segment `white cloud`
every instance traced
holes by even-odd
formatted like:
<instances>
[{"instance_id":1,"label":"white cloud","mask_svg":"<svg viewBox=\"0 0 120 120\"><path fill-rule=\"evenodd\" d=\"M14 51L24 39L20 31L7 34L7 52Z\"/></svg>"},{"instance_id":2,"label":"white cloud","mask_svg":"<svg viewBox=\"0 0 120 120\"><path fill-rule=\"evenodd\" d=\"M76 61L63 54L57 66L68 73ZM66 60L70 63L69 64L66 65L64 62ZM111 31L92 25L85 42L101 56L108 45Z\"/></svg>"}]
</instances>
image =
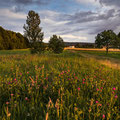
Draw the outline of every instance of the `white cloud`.
<instances>
[{"instance_id":1,"label":"white cloud","mask_svg":"<svg viewBox=\"0 0 120 120\"><path fill-rule=\"evenodd\" d=\"M83 40L87 40L87 37L76 36L71 34L66 34L68 35L61 35L61 37L65 38L76 39Z\"/></svg>"},{"instance_id":2,"label":"white cloud","mask_svg":"<svg viewBox=\"0 0 120 120\"><path fill-rule=\"evenodd\" d=\"M17 32L23 33L23 26L25 22L26 18L27 15L24 13L17 13L13 11L6 8L2 9L1 7L0 12L0 25L6 29L11 30Z\"/></svg>"},{"instance_id":3,"label":"white cloud","mask_svg":"<svg viewBox=\"0 0 120 120\"><path fill-rule=\"evenodd\" d=\"M12 11L11 11L8 9L0 9L0 16L10 19L26 19L26 15L23 13L16 13Z\"/></svg>"},{"instance_id":4,"label":"white cloud","mask_svg":"<svg viewBox=\"0 0 120 120\"><path fill-rule=\"evenodd\" d=\"M75 1L81 4L89 5L90 4L94 6L100 6L100 5L99 1L95 0L77 0Z\"/></svg>"}]
</instances>

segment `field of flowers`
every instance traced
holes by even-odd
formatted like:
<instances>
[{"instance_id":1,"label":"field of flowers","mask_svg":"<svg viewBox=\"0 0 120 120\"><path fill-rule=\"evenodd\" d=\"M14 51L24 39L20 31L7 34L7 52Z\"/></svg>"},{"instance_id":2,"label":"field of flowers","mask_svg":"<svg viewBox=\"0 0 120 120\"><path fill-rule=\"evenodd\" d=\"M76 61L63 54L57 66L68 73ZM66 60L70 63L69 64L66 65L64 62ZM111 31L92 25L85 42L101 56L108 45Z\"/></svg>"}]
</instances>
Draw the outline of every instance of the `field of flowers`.
<instances>
[{"instance_id":1,"label":"field of flowers","mask_svg":"<svg viewBox=\"0 0 120 120\"><path fill-rule=\"evenodd\" d=\"M79 53L66 51L59 55L52 54L32 55L28 54L2 55L0 57L0 120L120 120L120 70L113 69L102 65L92 58L88 59L84 58L78 54Z\"/></svg>"}]
</instances>

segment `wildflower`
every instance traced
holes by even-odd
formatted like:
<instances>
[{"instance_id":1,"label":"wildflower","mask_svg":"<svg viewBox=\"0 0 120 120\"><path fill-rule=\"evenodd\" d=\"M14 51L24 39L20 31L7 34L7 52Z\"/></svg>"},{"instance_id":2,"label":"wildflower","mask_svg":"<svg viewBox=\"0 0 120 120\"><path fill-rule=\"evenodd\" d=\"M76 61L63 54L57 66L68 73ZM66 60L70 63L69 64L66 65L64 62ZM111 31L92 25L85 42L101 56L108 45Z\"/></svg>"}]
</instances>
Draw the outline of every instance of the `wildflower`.
<instances>
[{"instance_id":1,"label":"wildflower","mask_svg":"<svg viewBox=\"0 0 120 120\"><path fill-rule=\"evenodd\" d=\"M12 84L10 83L12 82L8 82L8 85Z\"/></svg>"},{"instance_id":2,"label":"wildflower","mask_svg":"<svg viewBox=\"0 0 120 120\"><path fill-rule=\"evenodd\" d=\"M78 86L78 91L80 91L80 88Z\"/></svg>"},{"instance_id":3,"label":"wildflower","mask_svg":"<svg viewBox=\"0 0 120 120\"><path fill-rule=\"evenodd\" d=\"M102 104L99 104L99 106L102 106Z\"/></svg>"},{"instance_id":4,"label":"wildflower","mask_svg":"<svg viewBox=\"0 0 120 120\"><path fill-rule=\"evenodd\" d=\"M98 87L96 90L99 91Z\"/></svg>"},{"instance_id":5,"label":"wildflower","mask_svg":"<svg viewBox=\"0 0 120 120\"><path fill-rule=\"evenodd\" d=\"M26 73L29 74L29 72Z\"/></svg>"},{"instance_id":6,"label":"wildflower","mask_svg":"<svg viewBox=\"0 0 120 120\"><path fill-rule=\"evenodd\" d=\"M85 81L85 79L82 80Z\"/></svg>"},{"instance_id":7,"label":"wildflower","mask_svg":"<svg viewBox=\"0 0 120 120\"><path fill-rule=\"evenodd\" d=\"M9 103L10 102L6 102L7 106Z\"/></svg>"},{"instance_id":8,"label":"wildflower","mask_svg":"<svg viewBox=\"0 0 120 120\"><path fill-rule=\"evenodd\" d=\"M116 96L115 94L115 98L118 98L117 94Z\"/></svg>"},{"instance_id":9,"label":"wildflower","mask_svg":"<svg viewBox=\"0 0 120 120\"><path fill-rule=\"evenodd\" d=\"M61 74L62 75L63 75L62 71Z\"/></svg>"},{"instance_id":10,"label":"wildflower","mask_svg":"<svg viewBox=\"0 0 120 120\"><path fill-rule=\"evenodd\" d=\"M11 94L12 97L14 94Z\"/></svg>"},{"instance_id":11,"label":"wildflower","mask_svg":"<svg viewBox=\"0 0 120 120\"><path fill-rule=\"evenodd\" d=\"M112 91L113 94L116 92Z\"/></svg>"},{"instance_id":12,"label":"wildflower","mask_svg":"<svg viewBox=\"0 0 120 120\"><path fill-rule=\"evenodd\" d=\"M115 86L113 89L114 90L116 90Z\"/></svg>"},{"instance_id":13,"label":"wildflower","mask_svg":"<svg viewBox=\"0 0 120 120\"><path fill-rule=\"evenodd\" d=\"M75 77L75 79L78 79L78 77Z\"/></svg>"},{"instance_id":14,"label":"wildflower","mask_svg":"<svg viewBox=\"0 0 120 120\"><path fill-rule=\"evenodd\" d=\"M103 87L100 88L103 89Z\"/></svg>"},{"instance_id":15,"label":"wildflower","mask_svg":"<svg viewBox=\"0 0 120 120\"><path fill-rule=\"evenodd\" d=\"M97 100L96 103L99 103Z\"/></svg>"},{"instance_id":16,"label":"wildflower","mask_svg":"<svg viewBox=\"0 0 120 120\"><path fill-rule=\"evenodd\" d=\"M28 99L28 97L25 97L26 102Z\"/></svg>"},{"instance_id":17,"label":"wildflower","mask_svg":"<svg viewBox=\"0 0 120 120\"><path fill-rule=\"evenodd\" d=\"M104 120L105 116L104 113L102 117L103 117Z\"/></svg>"},{"instance_id":18,"label":"wildflower","mask_svg":"<svg viewBox=\"0 0 120 120\"><path fill-rule=\"evenodd\" d=\"M81 83L85 84L85 82L83 82Z\"/></svg>"},{"instance_id":19,"label":"wildflower","mask_svg":"<svg viewBox=\"0 0 120 120\"><path fill-rule=\"evenodd\" d=\"M15 77L14 81L18 80L16 79Z\"/></svg>"}]
</instances>

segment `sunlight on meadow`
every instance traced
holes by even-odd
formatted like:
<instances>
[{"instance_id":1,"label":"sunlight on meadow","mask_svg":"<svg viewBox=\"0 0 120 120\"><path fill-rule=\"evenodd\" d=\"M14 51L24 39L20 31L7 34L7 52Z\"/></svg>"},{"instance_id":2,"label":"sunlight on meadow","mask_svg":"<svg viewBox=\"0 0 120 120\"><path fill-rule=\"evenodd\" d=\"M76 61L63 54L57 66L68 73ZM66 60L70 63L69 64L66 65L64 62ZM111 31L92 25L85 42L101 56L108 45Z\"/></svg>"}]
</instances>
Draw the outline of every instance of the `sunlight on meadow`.
<instances>
[{"instance_id":1,"label":"sunlight on meadow","mask_svg":"<svg viewBox=\"0 0 120 120\"><path fill-rule=\"evenodd\" d=\"M58 55L54 54L34 55L25 54L21 55L18 54L14 55L8 55L0 56L0 109L0 119L7 120L7 119L16 120L32 119L37 120L45 120L43 119L50 120L84 120L82 119L88 120L116 119L120 119L120 90L119 92L120 86L120 70L116 70L105 66L97 62L97 60L82 57L81 55L75 52L64 51L64 52Z\"/></svg>"}]
</instances>

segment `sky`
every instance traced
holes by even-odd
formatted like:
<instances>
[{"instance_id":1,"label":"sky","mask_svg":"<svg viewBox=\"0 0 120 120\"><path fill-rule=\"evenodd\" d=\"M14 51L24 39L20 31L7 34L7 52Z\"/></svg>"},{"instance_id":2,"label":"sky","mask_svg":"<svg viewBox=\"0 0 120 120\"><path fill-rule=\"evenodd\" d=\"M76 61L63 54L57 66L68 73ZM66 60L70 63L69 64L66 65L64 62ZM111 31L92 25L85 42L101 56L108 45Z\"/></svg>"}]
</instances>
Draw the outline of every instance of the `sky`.
<instances>
[{"instance_id":1,"label":"sky","mask_svg":"<svg viewBox=\"0 0 120 120\"><path fill-rule=\"evenodd\" d=\"M55 34L61 37L62 37L65 42L89 42L94 43L95 41L95 36L102 31L112 29L117 35L120 31L120 0L0 0L0 24L3 28L24 34L24 30L23 27L26 22L27 16L29 11L32 10L39 14L41 22L40 27L42 27L42 32L44 32L44 42L48 42L51 36Z\"/></svg>"}]
</instances>

